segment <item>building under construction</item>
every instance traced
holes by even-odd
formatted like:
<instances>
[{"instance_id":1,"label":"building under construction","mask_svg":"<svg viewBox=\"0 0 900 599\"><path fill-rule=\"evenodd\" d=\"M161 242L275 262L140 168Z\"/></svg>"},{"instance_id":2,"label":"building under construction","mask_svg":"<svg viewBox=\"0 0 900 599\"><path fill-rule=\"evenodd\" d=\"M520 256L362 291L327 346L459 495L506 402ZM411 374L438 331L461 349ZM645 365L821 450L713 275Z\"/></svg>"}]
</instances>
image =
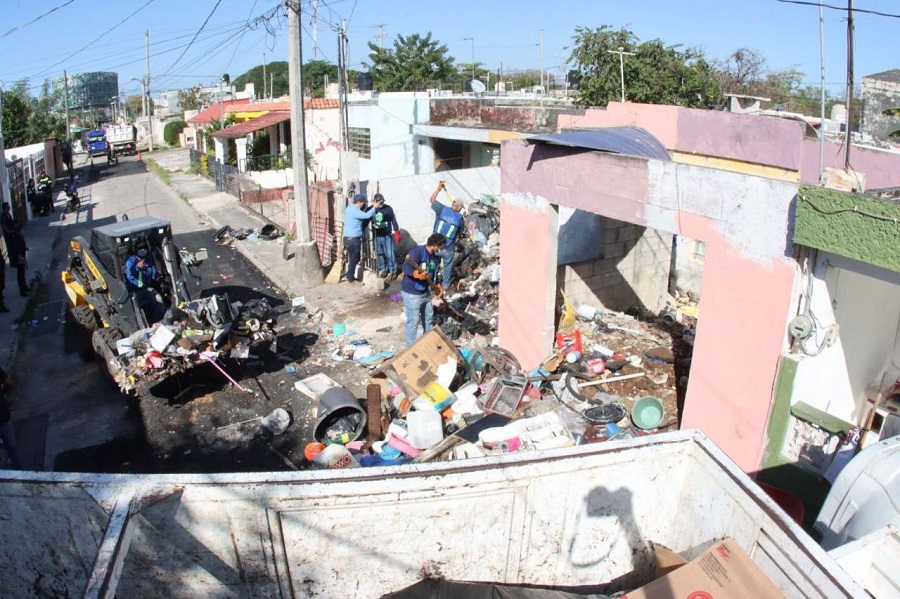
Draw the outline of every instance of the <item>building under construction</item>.
<instances>
[{"instance_id":1,"label":"building under construction","mask_svg":"<svg viewBox=\"0 0 900 599\"><path fill-rule=\"evenodd\" d=\"M70 109L81 109L100 108L109 106L111 101L118 95L118 74L114 72L92 72L68 75L68 104ZM60 87L65 86L65 81L61 79L57 82Z\"/></svg>"}]
</instances>

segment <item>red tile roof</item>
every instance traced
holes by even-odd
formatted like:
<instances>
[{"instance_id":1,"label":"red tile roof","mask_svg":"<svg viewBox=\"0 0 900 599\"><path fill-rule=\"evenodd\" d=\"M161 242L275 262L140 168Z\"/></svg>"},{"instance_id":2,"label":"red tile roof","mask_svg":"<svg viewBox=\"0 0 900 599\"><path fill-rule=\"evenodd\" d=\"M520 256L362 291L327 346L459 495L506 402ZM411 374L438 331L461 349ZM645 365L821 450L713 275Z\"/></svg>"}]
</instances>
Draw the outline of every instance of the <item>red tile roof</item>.
<instances>
[{"instance_id":1,"label":"red tile roof","mask_svg":"<svg viewBox=\"0 0 900 599\"><path fill-rule=\"evenodd\" d=\"M233 107L238 104L250 104L247 100L236 99L238 100L228 100L221 102L222 106L220 110L220 103L216 103L201 111L195 116L187 121L191 124L207 124L219 120L221 115L233 111Z\"/></svg>"},{"instance_id":2,"label":"red tile roof","mask_svg":"<svg viewBox=\"0 0 900 599\"><path fill-rule=\"evenodd\" d=\"M265 102L251 102L247 100L230 100L223 102L224 110L220 110L219 103L213 105L194 116L188 122L192 124L208 124L218 120L221 114L226 114L240 112L259 112L290 111L290 99L284 99ZM307 98L304 103L307 110L327 109L338 109L339 103L336 98Z\"/></svg>"},{"instance_id":3,"label":"red tile roof","mask_svg":"<svg viewBox=\"0 0 900 599\"><path fill-rule=\"evenodd\" d=\"M267 113L263 115L223 129L212 134L214 137L222 139L237 139L245 136L250 133L264 129L269 126L290 120L290 110L275 110Z\"/></svg>"}]
</instances>

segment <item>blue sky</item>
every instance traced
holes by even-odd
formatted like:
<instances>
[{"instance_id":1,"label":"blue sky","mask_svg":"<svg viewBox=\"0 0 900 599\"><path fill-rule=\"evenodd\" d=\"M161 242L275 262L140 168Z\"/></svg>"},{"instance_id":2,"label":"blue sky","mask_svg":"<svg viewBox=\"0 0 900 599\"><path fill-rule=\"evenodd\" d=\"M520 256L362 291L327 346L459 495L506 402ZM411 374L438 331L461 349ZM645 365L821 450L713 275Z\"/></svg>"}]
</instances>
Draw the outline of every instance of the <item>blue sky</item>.
<instances>
[{"instance_id":1,"label":"blue sky","mask_svg":"<svg viewBox=\"0 0 900 599\"><path fill-rule=\"evenodd\" d=\"M457 62L470 62L474 48L475 60L493 70L539 68L541 28L543 32L545 68L561 75L576 26L595 27L603 24L629 27L643 40L659 38L668 44L702 47L711 58L723 58L740 46L760 50L772 70L796 68L806 73L804 83L819 84L819 39L818 8L763 0L740 3L723 0L563 0L556 2L525 0L457 0L441 2L430 0L318 0L318 58L335 61L337 41L331 25L347 18L351 68L360 68L368 53L366 42L378 42L379 24L384 24L386 46L398 35L432 32L435 39L447 45ZM152 89L160 90L214 82L226 71L233 77L264 61L287 59L286 19L277 17L268 21L270 32L265 27L245 28L248 19L268 13L279 4L273 0L223 0L193 44L188 44L218 0L87 0L2 0L4 10L0 31L0 83L5 87L26 76L34 88L46 77L59 77L66 68L69 72L118 71L121 90L128 94L138 93L144 69L144 31L150 30ZM900 66L889 46L900 34L900 19L858 14L856 18L856 84L861 76ZM832 93L842 91L846 65L846 28L844 11L826 10L826 80ZM311 0L304 0L304 60L313 59ZM856 0L857 8L900 14L900 3L895 0ZM55 7L60 8L29 25L24 24ZM845 0L826 0L826 4L845 5Z\"/></svg>"}]
</instances>

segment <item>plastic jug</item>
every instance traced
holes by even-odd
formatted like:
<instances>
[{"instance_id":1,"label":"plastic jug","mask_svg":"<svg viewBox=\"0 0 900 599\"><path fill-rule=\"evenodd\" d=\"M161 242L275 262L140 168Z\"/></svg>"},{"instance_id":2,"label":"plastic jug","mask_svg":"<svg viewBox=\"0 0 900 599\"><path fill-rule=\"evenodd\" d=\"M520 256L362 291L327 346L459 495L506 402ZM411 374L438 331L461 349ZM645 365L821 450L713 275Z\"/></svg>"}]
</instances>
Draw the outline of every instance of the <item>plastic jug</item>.
<instances>
[{"instance_id":1,"label":"plastic jug","mask_svg":"<svg viewBox=\"0 0 900 599\"><path fill-rule=\"evenodd\" d=\"M347 448L339 444L332 444L328 446L312 459L312 464L319 468L330 469L357 468L361 466Z\"/></svg>"},{"instance_id":2,"label":"plastic jug","mask_svg":"<svg viewBox=\"0 0 900 599\"><path fill-rule=\"evenodd\" d=\"M441 415L438 411L431 409L424 410L416 410L409 413L407 417L408 434L407 441L417 449L427 449L439 443L443 438L443 427Z\"/></svg>"}]
</instances>

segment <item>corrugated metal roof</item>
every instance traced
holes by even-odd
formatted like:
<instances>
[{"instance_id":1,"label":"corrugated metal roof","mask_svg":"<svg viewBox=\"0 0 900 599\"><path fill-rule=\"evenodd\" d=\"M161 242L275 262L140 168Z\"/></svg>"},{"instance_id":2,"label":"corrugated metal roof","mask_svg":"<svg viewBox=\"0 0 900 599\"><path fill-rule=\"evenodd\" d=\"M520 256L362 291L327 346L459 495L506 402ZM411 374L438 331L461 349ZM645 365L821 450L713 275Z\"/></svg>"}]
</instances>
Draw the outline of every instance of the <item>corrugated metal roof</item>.
<instances>
[{"instance_id":1,"label":"corrugated metal roof","mask_svg":"<svg viewBox=\"0 0 900 599\"><path fill-rule=\"evenodd\" d=\"M290 111L274 111L238 124L233 125L217 132L213 133L211 136L222 139L237 139L245 136L250 133L264 129L269 126L290 120Z\"/></svg>"},{"instance_id":2,"label":"corrugated metal roof","mask_svg":"<svg viewBox=\"0 0 900 599\"><path fill-rule=\"evenodd\" d=\"M527 141L540 142L578 148L582 148L619 154L644 157L667 161L671 159L666 149L658 139L643 128L635 127L612 127L586 130L570 131L529 137Z\"/></svg>"}]
</instances>

